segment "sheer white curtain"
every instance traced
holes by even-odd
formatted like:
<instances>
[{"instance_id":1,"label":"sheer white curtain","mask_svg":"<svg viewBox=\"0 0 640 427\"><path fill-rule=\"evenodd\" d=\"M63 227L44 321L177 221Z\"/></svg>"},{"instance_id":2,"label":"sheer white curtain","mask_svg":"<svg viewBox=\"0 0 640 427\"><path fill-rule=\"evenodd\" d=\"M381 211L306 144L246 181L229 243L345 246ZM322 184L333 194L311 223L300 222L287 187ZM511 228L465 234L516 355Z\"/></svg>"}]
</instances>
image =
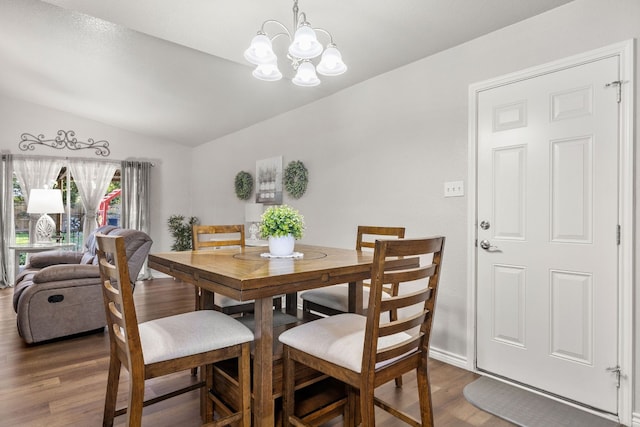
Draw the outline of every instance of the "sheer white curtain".
<instances>
[{"instance_id":1,"label":"sheer white curtain","mask_svg":"<svg viewBox=\"0 0 640 427\"><path fill-rule=\"evenodd\" d=\"M28 197L32 189L53 188L61 169L64 165L64 159L38 158L22 158L18 157L13 160L14 171L24 195L25 201L28 205Z\"/></svg>"},{"instance_id":2,"label":"sheer white curtain","mask_svg":"<svg viewBox=\"0 0 640 427\"><path fill-rule=\"evenodd\" d=\"M119 165L118 163L102 162L92 162L84 160L69 160L69 167L79 193L85 212L85 216L83 224L83 244L92 231L97 227L97 212L101 200L105 194L108 187Z\"/></svg>"},{"instance_id":3,"label":"sheer white curtain","mask_svg":"<svg viewBox=\"0 0 640 427\"><path fill-rule=\"evenodd\" d=\"M14 242L15 228L14 222L13 193L13 156L9 154L2 155L1 170L1 182L0 193L1 197L0 220L0 288L10 287L13 283L15 275L14 269L13 256L9 247L11 242Z\"/></svg>"},{"instance_id":4,"label":"sheer white curtain","mask_svg":"<svg viewBox=\"0 0 640 427\"><path fill-rule=\"evenodd\" d=\"M123 161L121 165L121 192L122 209L121 219L122 227L140 230L149 234L150 224L150 196L151 174L152 164L148 162L132 161ZM145 260L140 279L144 279L151 278L151 273Z\"/></svg>"},{"instance_id":5,"label":"sheer white curtain","mask_svg":"<svg viewBox=\"0 0 640 427\"><path fill-rule=\"evenodd\" d=\"M64 165L64 159L14 157L13 162L14 173L23 192L25 203L28 205L29 196L32 189L53 188L61 169ZM38 214L30 221L29 238L32 243L35 237L34 228Z\"/></svg>"}]
</instances>

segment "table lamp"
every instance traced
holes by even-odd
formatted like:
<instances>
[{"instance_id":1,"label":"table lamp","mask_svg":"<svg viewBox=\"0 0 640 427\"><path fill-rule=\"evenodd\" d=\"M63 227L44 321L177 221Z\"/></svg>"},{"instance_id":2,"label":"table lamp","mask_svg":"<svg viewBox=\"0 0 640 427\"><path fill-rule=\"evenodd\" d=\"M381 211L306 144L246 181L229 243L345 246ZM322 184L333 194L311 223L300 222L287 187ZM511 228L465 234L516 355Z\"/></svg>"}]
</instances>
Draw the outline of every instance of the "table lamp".
<instances>
[{"instance_id":1,"label":"table lamp","mask_svg":"<svg viewBox=\"0 0 640 427\"><path fill-rule=\"evenodd\" d=\"M35 229L36 237L36 243L52 243L52 237L56 230L56 226L54 221L47 213L63 213L64 209L61 190L53 189L31 189L29 196L27 213L32 214L42 214L36 223Z\"/></svg>"},{"instance_id":2,"label":"table lamp","mask_svg":"<svg viewBox=\"0 0 640 427\"><path fill-rule=\"evenodd\" d=\"M250 235L249 240L258 240L259 224L262 220L261 216L263 212L263 204L257 203L249 203L245 205L245 222L250 223L249 229L248 230Z\"/></svg>"}]
</instances>

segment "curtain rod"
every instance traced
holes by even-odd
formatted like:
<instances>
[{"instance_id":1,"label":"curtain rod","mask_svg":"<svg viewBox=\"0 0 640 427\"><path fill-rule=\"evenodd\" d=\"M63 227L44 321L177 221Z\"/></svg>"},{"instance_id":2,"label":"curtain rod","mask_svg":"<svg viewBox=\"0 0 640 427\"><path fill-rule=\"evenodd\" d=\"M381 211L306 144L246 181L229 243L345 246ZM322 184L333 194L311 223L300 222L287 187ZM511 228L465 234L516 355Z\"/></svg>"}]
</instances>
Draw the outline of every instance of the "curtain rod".
<instances>
[{"instance_id":1,"label":"curtain rod","mask_svg":"<svg viewBox=\"0 0 640 427\"><path fill-rule=\"evenodd\" d=\"M13 154L9 152L3 152L2 155L2 159L5 159L7 155L11 155L15 158L39 159L62 160L74 160L85 161L98 162L120 164L124 161L143 162L147 162L153 167L157 166L155 163L147 160L132 159L118 160L104 159L100 159L77 157L61 157L46 155L37 155L17 154Z\"/></svg>"}]
</instances>

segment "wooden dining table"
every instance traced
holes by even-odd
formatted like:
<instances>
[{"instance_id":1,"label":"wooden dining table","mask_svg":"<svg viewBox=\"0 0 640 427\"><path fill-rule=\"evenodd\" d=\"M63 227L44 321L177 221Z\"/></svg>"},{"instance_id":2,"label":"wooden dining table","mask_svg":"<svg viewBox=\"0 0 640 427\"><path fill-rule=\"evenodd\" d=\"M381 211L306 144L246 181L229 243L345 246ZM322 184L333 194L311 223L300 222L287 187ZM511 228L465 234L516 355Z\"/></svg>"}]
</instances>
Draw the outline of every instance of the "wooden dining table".
<instances>
[{"instance_id":1,"label":"wooden dining table","mask_svg":"<svg viewBox=\"0 0 640 427\"><path fill-rule=\"evenodd\" d=\"M273 389L273 297L287 294L286 310L288 314L297 315L297 292L342 283L349 283L350 310L356 312L362 312L362 281L369 278L373 259L373 253L346 249L298 244L294 248L299 257L285 258L271 258L266 256L267 247L226 248L210 250L157 253L149 255L149 267L199 287L209 295L211 301L214 292L242 301L255 300L255 324L254 371L253 384L254 404L253 408L255 425L272 427L275 423ZM411 264L412 260L399 260L399 264Z\"/></svg>"}]
</instances>

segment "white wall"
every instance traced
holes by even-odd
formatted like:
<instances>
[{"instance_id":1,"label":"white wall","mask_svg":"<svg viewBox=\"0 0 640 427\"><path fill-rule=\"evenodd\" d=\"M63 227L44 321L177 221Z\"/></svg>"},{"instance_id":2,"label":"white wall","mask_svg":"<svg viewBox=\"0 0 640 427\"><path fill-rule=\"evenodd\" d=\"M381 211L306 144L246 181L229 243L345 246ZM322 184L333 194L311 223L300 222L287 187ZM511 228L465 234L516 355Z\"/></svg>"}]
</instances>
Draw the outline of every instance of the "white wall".
<instances>
[{"instance_id":1,"label":"white wall","mask_svg":"<svg viewBox=\"0 0 640 427\"><path fill-rule=\"evenodd\" d=\"M66 149L61 150L45 147L37 147L34 151L24 152L17 149L21 134L27 132L35 135L42 134L46 137L55 137L58 130L73 130L79 140L85 141L89 138L108 141L111 153L108 159L117 161L126 159L147 160L156 164L152 171L152 179L153 185L151 197L152 210L150 235L154 241L153 251L169 250L172 241L166 226L168 216L174 213L190 214L190 149L175 143L133 133L60 111L0 96L0 151L17 154L104 159L90 150L71 151Z\"/></svg>"},{"instance_id":2,"label":"white wall","mask_svg":"<svg viewBox=\"0 0 640 427\"><path fill-rule=\"evenodd\" d=\"M467 198L443 198L443 182L467 179L468 88L470 84L640 36L640 0L578 0L559 8L375 78L320 101L193 149L194 190L193 213L206 222L242 222L244 204L233 196L233 178L238 171L247 170L255 174L255 160L283 154L285 166L291 160L302 160L310 171L309 191L299 200L284 199L305 214L307 228L304 242L349 247L354 245L356 224L405 225L409 237L443 233L447 239L432 347L463 361L472 352L467 346Z\"/></svg>"}]
</instances>

